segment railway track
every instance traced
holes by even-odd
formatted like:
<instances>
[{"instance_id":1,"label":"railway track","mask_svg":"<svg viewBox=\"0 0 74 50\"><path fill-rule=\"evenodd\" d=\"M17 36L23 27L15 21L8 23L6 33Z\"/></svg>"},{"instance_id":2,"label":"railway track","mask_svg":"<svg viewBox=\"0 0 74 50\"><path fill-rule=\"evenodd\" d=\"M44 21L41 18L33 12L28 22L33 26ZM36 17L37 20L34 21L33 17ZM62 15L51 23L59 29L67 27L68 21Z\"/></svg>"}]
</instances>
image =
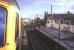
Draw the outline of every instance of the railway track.
<instances>
[{"instance_id":1,"label":"railway track","mask_svg":"<svg viewBox=\"0 0 74 50\"><path fill-rule=\"evenodd\" d=\"M41 40L38 35L36 31L36 30L33 29L28 32L29 39L33 48L33 50L49 50L49 47L42 41Z\"/></svg>"},{"instance_id":2,"label":"railway track","mask_svg":"<svg viewBox=\"0 0 74 50\"><path fill-rule=\"evenodd\" d=\"M21 50L33 50L33 49L30 42L29 38L26 31L24 31L24 34L22 36L21 48Z\"/></svg>"},{"instance_id":3,"label":"railway track","mask_svg":"<svg viewBox=\"0 0 74 50\"><path fill-rule=\"evenodd\" d=\"M42 33L37 31L36 29L32 28L31 29L27 29L26 33L25 31L26 35L24 36L23 34L21 44L21 50L67 50L63 48L65 47L62 47L58 44L46 36L42 34ZM28 41L25 41L25 39L26 37L27 39L26 40Z\"/></svg>"},{"instance_id":4,"label":"railway track","mask_svg":"<svg viewBox=\"0 0 74 50\"><path fill-rule=\"evenodd\" d=\"M27 33L28 33L25 29L21 29L23 30L22 33L21 38L18 45L17 46L16 50L33 50L32 46ZM24 27L23 26L23 28L24 28Z\"/></svg>"}]
</instances>

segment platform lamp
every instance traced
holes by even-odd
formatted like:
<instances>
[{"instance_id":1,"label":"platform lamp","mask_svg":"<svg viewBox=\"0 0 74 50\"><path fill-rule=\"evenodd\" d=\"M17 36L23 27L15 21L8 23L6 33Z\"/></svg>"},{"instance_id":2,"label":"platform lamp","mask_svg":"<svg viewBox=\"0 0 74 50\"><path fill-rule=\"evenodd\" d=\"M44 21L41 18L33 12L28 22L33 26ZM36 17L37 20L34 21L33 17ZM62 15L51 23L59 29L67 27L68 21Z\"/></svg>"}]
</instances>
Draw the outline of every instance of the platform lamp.
<instances>
[{"instance_id":1,"label":"platform lamp","mask_svg":"<svg viewBox=\"0 0 74 50\"><path fill-rule=\"evenodd\" d=\"M60 39L61 27L61 19L59 19L58 23L59 21L59 35L58 33L59 39Z\"/></svg>"}]
</instances>

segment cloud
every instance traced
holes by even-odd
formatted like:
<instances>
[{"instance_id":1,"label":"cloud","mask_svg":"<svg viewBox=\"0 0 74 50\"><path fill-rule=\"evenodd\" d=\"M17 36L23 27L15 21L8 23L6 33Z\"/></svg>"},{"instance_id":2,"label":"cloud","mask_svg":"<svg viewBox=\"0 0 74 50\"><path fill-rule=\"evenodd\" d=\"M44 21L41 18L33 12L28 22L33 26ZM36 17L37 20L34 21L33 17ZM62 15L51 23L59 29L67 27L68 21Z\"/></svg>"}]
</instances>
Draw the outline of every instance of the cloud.
<instances>
[{"instance_id":1,"label":"cloud","mask_svg":"<svg viewBox=\"0 0 74 50\"><path fill-rule=\"evenodd\" d=\"M23 15L25 14L25 16L29 16L34 14L41 13L44 11L50 11L50 7L52 7L49 5L53 5L53 12L54 10L57 14L57 11L59 13L63 12L67 12L68 10L72 12L74 12L74 1L72 0L17 0L20 7Z\"/></svg>"},{"instance_id":2,"label":"cloud","mask_svg":"<svg viewBox=\"0 0 74 50\"><path fill-rule=\"evenodd\" d=\"M29 3L28 7L29 6L33 5L32 6L42 5L40 4L50 3L48 1L50 0L29 0L25 2Z\"/></svg>"},{"instance_id":3,"label":"cloud","mask_svg":"<svg viewBox=\"0 0 74 50\"><path fill-rule=\"evenodd\" d=\"M58 0L48 0L50 1L50 4L57 6L61 6L59 8L59 10L62 5L63 9L64 7L67 12L69 10L73 12L74 8L74 1L72 0L60 0L62 1Z\"/></svg>"},{"instance_id":4,"label":"cloud","mask_svg":"<svg viewBox=\"0 0 74 50\"><path fill-rule=\"evenodd\" d=\"M62 1L58 0L49 0L51 4L56 5L64 5L62 6L67 5L67 6L73 4L74 4L74 1L72 0L60 0Z\"/></svg>"}]
</instances>

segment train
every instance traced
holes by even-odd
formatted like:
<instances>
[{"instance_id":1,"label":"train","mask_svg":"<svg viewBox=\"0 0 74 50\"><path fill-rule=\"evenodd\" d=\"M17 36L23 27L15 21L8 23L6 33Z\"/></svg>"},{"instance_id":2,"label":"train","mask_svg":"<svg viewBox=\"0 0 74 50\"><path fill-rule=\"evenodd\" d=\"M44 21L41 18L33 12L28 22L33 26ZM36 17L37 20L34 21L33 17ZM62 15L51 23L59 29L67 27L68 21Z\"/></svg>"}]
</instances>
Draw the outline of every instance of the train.
<instances>
[{"instance_id":1,"label":"train","mask_svg":"<svg viewBox=\"0 0 74 50\"><path fill-rule=\"evenodd\" d=\"M8 2L1 0L3 1L0 0L0 50L16 50L17 46L19 43L21 35L21 15L19 9L14 5Z\"/></svg>"}]
</instances>

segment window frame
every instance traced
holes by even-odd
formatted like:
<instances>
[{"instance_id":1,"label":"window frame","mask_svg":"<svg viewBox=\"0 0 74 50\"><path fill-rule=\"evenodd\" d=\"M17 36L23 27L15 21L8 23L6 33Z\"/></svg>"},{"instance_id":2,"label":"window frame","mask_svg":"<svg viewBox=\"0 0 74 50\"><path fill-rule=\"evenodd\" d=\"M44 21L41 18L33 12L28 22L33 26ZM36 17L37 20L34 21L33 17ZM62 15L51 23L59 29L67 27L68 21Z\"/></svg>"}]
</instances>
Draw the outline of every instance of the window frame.
<instances>
[{"instance_id":1,"label":"window frame","mask_svg":"<svg viewBox=\"0 0 74 50\"><path fill-rule=\"evenodd\" d=\"M15 41L18 45L18 41L19 33L19 15L20 14L16 13L16 17L15 28Z\"/></svg>"},{"instance_id":2,"label":"window frame","mask_svg":"<svg viewBox=\"0 0 74 50\"><path fill-rule=\"evenodd\" d=\"M3 44L0 44L0 48L1 47L5 46L6 42L6 38L7 28L7 21L8 9L2 5L0 5L0 7L4 9L6 14L5 15L5 23L4 34L4 40Z\"/></svg>"}]
</instances>

